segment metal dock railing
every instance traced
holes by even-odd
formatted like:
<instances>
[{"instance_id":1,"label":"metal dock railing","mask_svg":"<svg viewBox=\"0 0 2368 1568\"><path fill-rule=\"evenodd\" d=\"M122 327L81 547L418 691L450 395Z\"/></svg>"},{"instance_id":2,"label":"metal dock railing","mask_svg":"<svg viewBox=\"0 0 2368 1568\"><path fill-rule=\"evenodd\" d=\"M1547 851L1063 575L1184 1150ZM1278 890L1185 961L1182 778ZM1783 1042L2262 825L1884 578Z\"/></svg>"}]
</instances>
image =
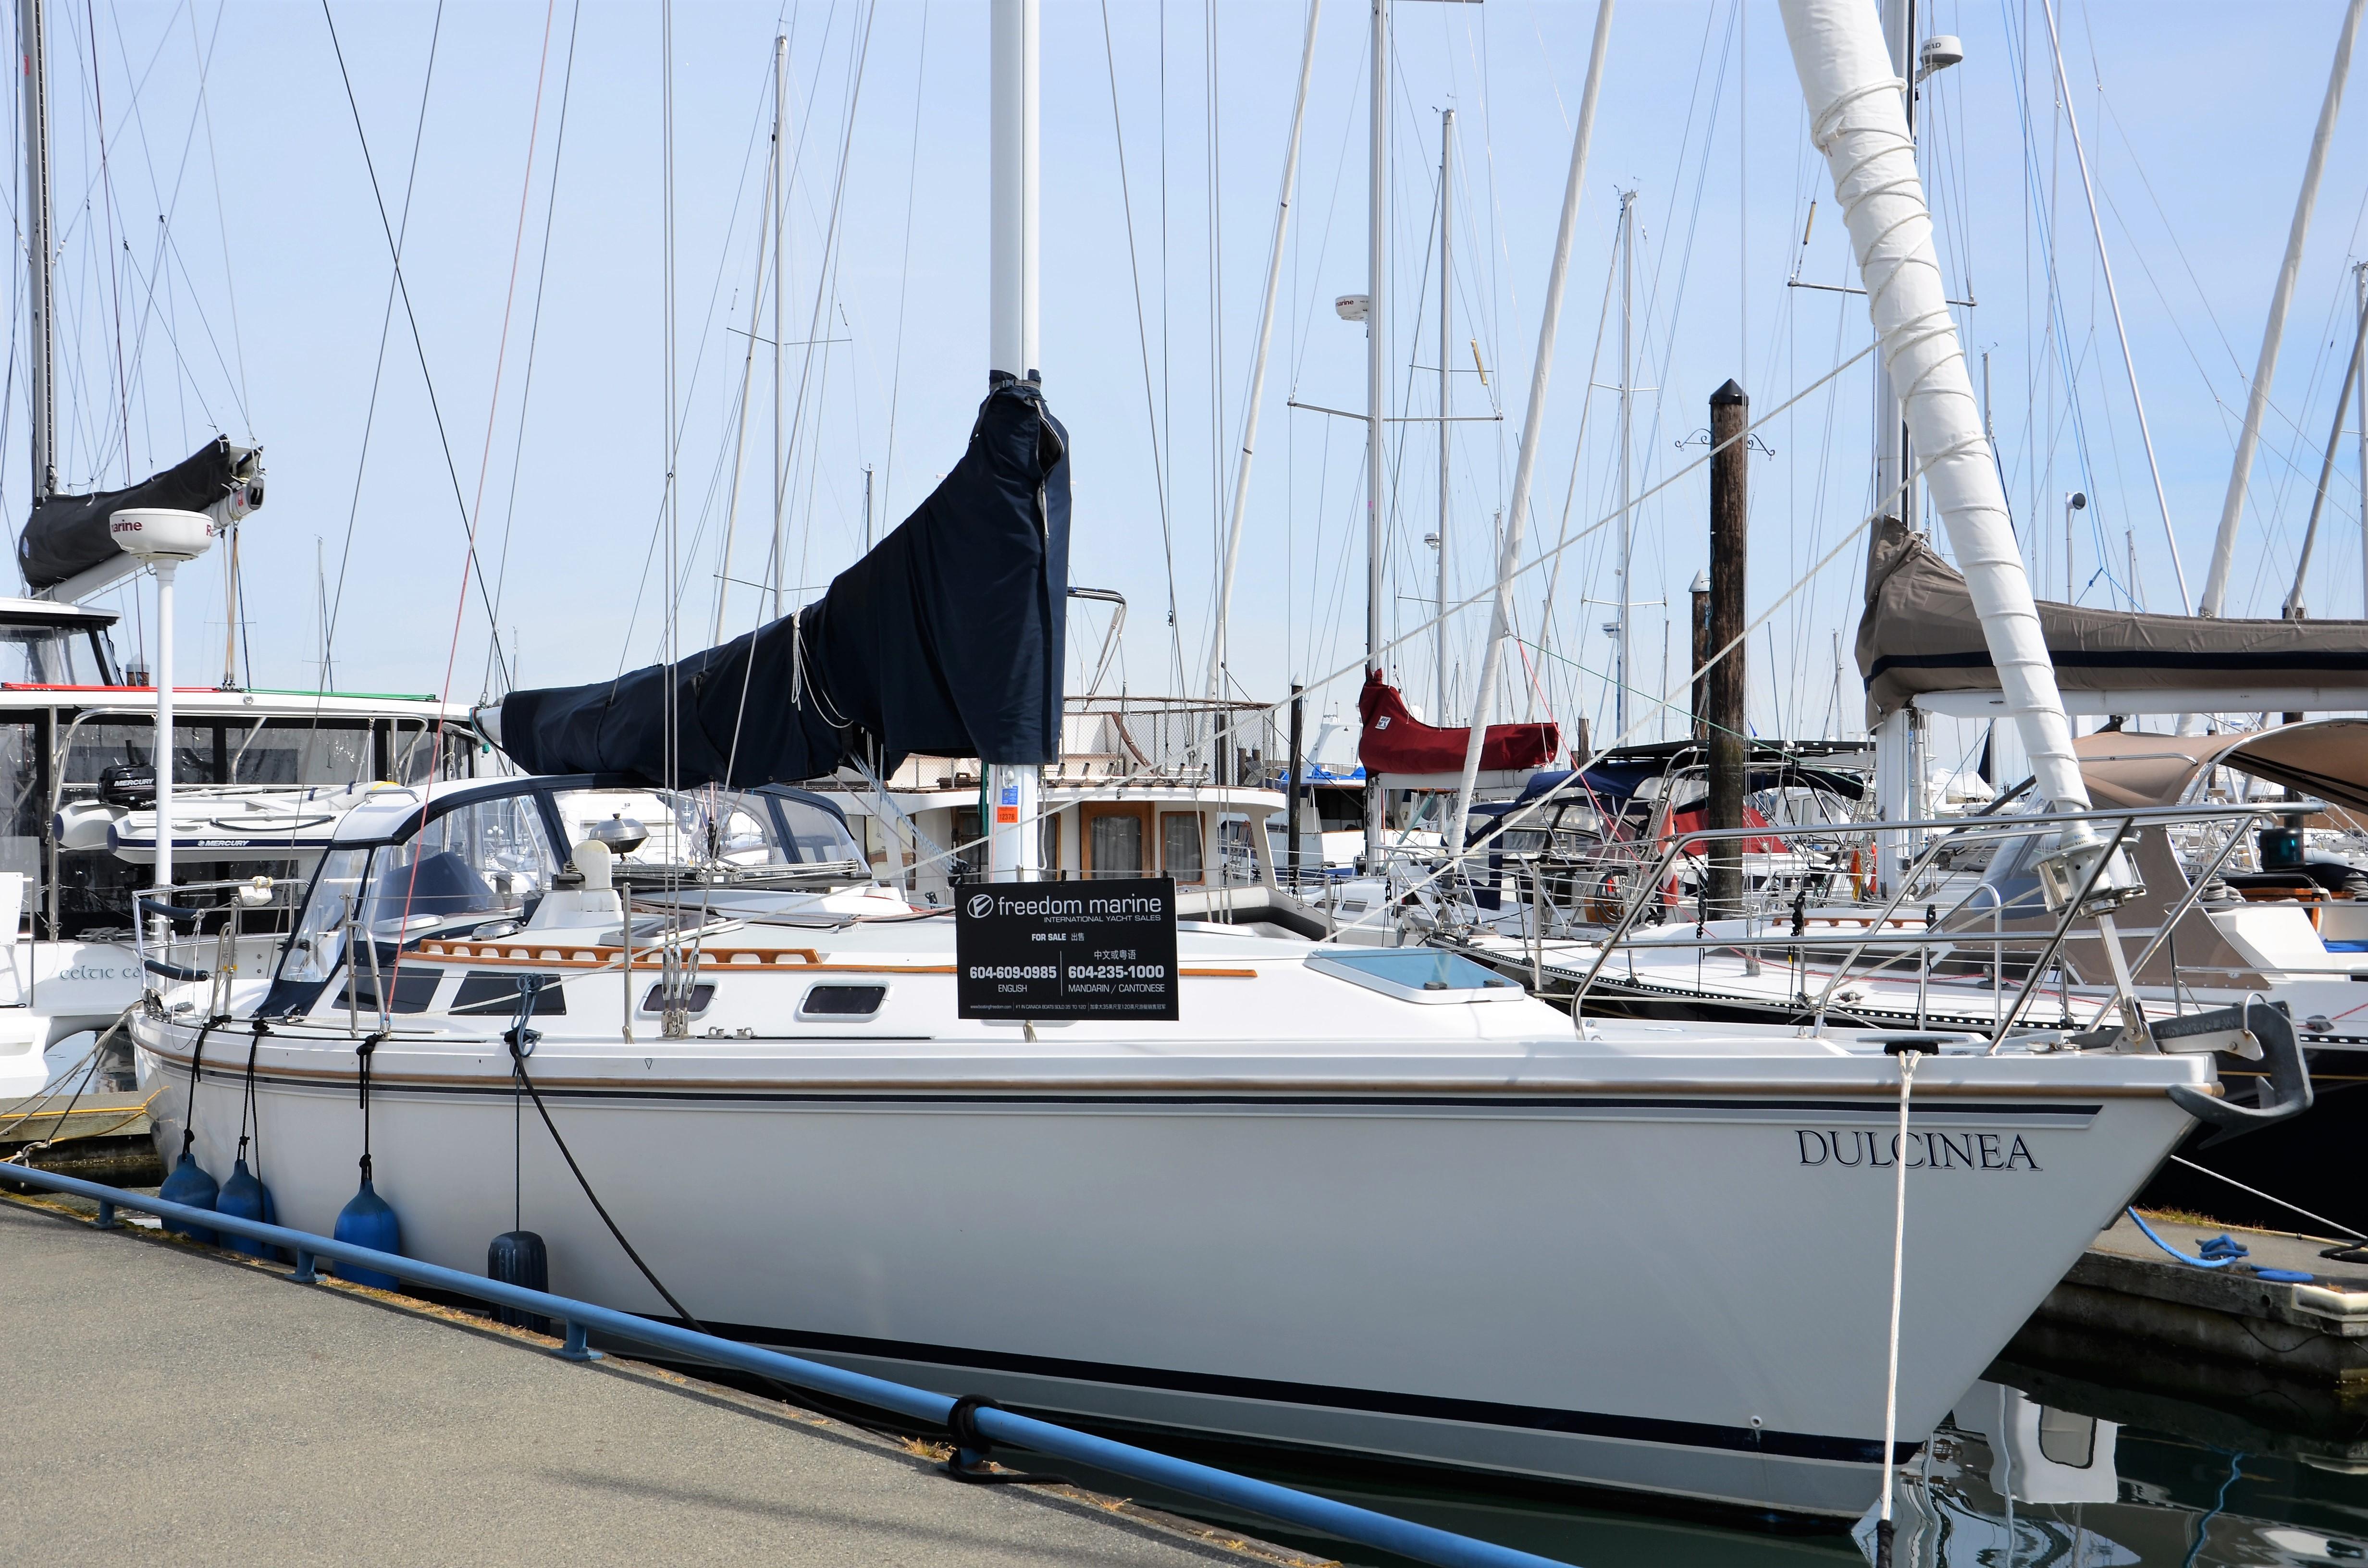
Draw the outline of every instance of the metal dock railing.
<instances>
[{"instance_id":1,"label":"metal dock railing","mask_svg":"<svg viewBox=\"0 0 2368 1568\"><path fill-rule=\"evenodd\" d=\"M27 1165L0 1165L0 1179L94 1200L98 1204L97 1228L114 1229L118 1209L146 1212L180 1225L235 1234L284 1249L295 1257L297 1282L313 1282L322 1258L352 1265L565 1324L562 1358L589 1360L592 1331L948 1428L957 1438L956 1466L985 1459L985 1444L1003 1445L1084 1465L1281 1523L1445 1568L1566 1568L1552 1560L1086 1433L971 1400L962 1400L600 1306L296 1230L186 1205Z\"/></svg>"}]
</instances>

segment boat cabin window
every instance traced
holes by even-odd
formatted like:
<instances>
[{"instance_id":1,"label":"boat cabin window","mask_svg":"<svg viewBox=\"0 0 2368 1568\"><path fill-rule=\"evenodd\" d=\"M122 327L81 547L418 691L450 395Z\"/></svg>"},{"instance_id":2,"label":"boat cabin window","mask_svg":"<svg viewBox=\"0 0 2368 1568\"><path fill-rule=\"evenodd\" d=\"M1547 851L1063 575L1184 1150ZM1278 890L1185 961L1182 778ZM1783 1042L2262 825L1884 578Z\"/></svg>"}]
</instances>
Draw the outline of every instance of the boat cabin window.
<instances>
[{"instance_id":1,"label":"boat cabin window","mask_svg":"<svg viewBox=\"0 0 2368 1568\"><path fill-rule=\"evenodd\" d=\"M377 778L372 733L360 722L350 722L328 725L281 720L258 720L245 726L232 725L226 736L229 751L224 768L224 782L242 785L348 784ZM406 761L418 727L406 725L399 744Z\"/></svg>"},{"instance_id":2,"label":"boat cabin window","mask_svg":"<svg viewBox=\"0 0 2368 1568\"><path fill-rule=\"evenodd\" d=\"M1364 809L1361 786L1347 788L1322 788L1310 790L1323 833L1361 830L1364 820Z\"/></svg>"},{"instance_id":3,"label":"boat cabin window","mask_svg":"<svg viewBox=\"0 0 2368 1568\"><path fill-rule=\"evenodd\" d=\"M1089 809L1087 816L1089 835L1088 874L1100 877L1135 877L1146 873L1144 816L1133 809L1094 812Z\"/></svg>"},{"instance_id":4,"label":"boat cabin window","mask_svg":"<svg viewBox=\"0 0 2368 1568\"><path fill-rule=\"evenodd\" d=\"M849 1021L875 1017L884 1004L887 987L881 984L824 984L811 985L802 1001L796 1016L802 1020Z\"/></svg>"},{"instance_id":5,"label":"boat cabin window","mask_svg":"<svg viewBox=\"0 0 2368 1568\"><path fill-rule=\"evenodd\" d=\"M34 725L28 721L0 722L0 871L23 873L38 886L41 869L41 852L49 813L47 800L42 796Z\"/></svg>"},{"instance_id":6,"label":"boat cabin window","mask_svg":"<svg viewBox=\"0 0 2368 1568\"><path fill-rule=\"evenodd\" d=\"M1161 812L1162 872L1180 883L1198 884L1204 881L1201 817L1195 812Z\"/></svg>"},{"instance_id":7,"label":"boat cabin window","mask_svg":"<svg viewBox=\"0 0 2368 1568\"><path fill-rule=\"evenodd\" d=\"M694 1016L704 1013L712 1006L718 987L715 983L701 982L685 986L677 994L684 1013ZM642 1000L639 1011L651 1016L663 1016L667 999L666 985L662 983L650 985Z\"/></svg>"},{"instance_id":8,"label":"boat cabin window","mask_svg":"<svg viewBox=\"0 0 2368 1568\"><path fill-rule=\"evenodd\" d=\"M369 930L382 938L497 919L527 919L550 888L558 867L534 796L518 795L466 802L429 821L412 840L379 850L370 871L362 918Z\"/></svg>"}]
</instances>

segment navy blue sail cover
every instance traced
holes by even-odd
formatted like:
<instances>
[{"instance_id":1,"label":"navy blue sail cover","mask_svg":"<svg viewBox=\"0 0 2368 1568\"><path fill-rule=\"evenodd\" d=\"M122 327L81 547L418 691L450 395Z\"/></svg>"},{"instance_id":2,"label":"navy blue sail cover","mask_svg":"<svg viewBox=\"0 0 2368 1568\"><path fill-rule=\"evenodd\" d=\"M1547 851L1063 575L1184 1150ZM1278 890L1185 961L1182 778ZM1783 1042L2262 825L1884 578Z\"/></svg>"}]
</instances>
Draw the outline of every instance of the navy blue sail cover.
<instances>
[{"instance_id":1,"label":"navy blue sail cover","mask_svg":"<svg viewBox=\"0 0 2368 1568\"><path fill-rule=\"evenodd\" d=\"M1057 761L1060 740L1070 504L1066 436L1034 383L1004 383L983 403L963 457L919 508L800 613L678 662L672 671L674 757L667 755L667 666L655 665L588 686L512 691L501 705L502 746L529 773L620 773L654 785L787 783L829 776L872 742L886 770L914 754L1023 765Z\"/></svg>"},{"instance_id":2,"label":"navy blue sail cover","mask_svg":"<svg viewBox=\"0 0 2368 1568\"><path fill-rule=\"evenodd\" d=\"M52 494L36 504L18 540L18 565L28 587L36 591L54 586L95 567L120 559L122 552L113 540L110 525L114 512L129 508L156 507L203 512L244 486L252 486L248 507L261 505L260 449L238 447L219 436L181 462L125 489L82 495Z\"/></svg>"}]
</instances>

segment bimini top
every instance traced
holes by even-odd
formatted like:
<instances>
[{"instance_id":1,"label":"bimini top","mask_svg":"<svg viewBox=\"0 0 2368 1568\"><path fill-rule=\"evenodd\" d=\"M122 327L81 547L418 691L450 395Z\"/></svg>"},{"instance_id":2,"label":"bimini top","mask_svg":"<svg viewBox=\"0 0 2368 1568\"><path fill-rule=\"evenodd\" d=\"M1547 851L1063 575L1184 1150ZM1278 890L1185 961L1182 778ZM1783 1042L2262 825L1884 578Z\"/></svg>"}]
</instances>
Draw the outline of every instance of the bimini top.
<instances>
[{"instance_id":1,"label":"bimini top","mask_svg":"<svg viewBox=\"0 0 2368 1568\"><path fill-rule=\"evenodd\" d=\"M2287 786L2330 803L2368 812L2368 720L2329 718L2260 731L2212 735L2164 735L2107 731L2077 739L2075 747L2093 797L2098 805L2158 806L2178 804L2187 797L2197 776L2212 766L2226 765L2269 782Z\"/></svg>"},{"instance_id":2,"label":"bimini top","mask_svg":"<svg viewBox=\"0 0 2368 1568\"><path fill-rule=\"evenodd\" d=\"M2368 685L2368 621L2209 619L2112 610L2043 601L2036 606L2060 689L2097 691L2228 691ZM1896 519L1883 518L1870 547L1866 604L1857 633L1856 654L1865 685L1869 725L1923 693L1999 689L1999 681L1962 575Z\"/></svg>"}]
</instances>

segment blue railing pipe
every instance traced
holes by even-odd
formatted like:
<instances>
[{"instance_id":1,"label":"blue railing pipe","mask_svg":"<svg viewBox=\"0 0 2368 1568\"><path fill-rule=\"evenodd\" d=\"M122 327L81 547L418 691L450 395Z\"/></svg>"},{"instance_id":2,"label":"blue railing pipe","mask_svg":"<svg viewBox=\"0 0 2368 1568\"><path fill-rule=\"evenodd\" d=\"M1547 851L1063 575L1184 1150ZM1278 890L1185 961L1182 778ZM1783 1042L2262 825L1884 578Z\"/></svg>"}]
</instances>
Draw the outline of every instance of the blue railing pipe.
<instances>
[{"instance_id":1,"label":"blue railing pipe","mask_svg":"<svg viewBox=\"0 0 2368 1568\"><path fill-rule=\"evenodd\" d=\"M956 1401L948 1396L640 1316L294 1229L199 1209L35 1167L0 1164L0 1178L92 1199L100 1204L99 1225L111 1227L115 1209L136 1210L180 1224L244 1236L284 1249L296 1256L299 1278L308 1278L321 1257L347 1263L565 1323L570 1347L580 1349L588 1330L677 1353L939 1426L947 1424ZM1568 1568L1549 1559L1135 1447L991 1406L974 1408L971 1417L981 1436L1000 1443L1081 1464L1442 1568Z\"/></svg>"}]
</instances>

